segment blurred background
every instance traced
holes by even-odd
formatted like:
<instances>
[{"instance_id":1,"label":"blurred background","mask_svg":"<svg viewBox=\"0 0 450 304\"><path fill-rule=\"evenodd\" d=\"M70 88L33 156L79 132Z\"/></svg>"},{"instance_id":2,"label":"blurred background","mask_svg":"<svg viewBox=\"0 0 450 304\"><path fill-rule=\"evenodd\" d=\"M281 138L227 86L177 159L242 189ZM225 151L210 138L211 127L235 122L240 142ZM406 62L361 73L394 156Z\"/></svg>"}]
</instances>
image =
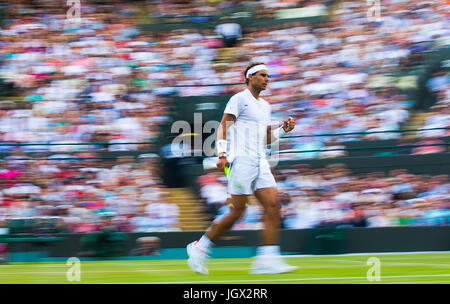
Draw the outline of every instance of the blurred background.
<instances>
[{"instance_id":1,"label":"blurred background","mask_svg":"<svg viewBox=\"0 0 450 304\"><path fill-rule=\"evenodd\" d=\"M291 115L296 121L296 129L280 142L279 163L272 169L277 179L284 229L306 229L324 227L446 226L450 221L449 146L450 108L449 54L450 28L448 22L450 2L441 0L421 1L387 0L374 7L363 1L288 0L234 1L227 0L161 1L82 0L77 1L0 1L0 232L5 239L0 252L13 251L14 242L8 242L6 238L79 234L86 248L80 249L79 256L98 256L92 246L106 233L125 233L110 242L126 242L128 233L142 233L204 230L214 218L227 212L226 176L214 169L215 159L206 157L204 150L195 155L194 142L205 142L216 130L202 130L207 121L219 121L229 96L244 89L243 72L251 61L265 62L271 73L269 88L261 94L272 106L272 118L275 124ZM260 230L262 211L252 197L245 215L232 230ZM192 144L173 145L173 139L184 135ZM187 121L185 130L171 130L175 121ZM158 244L158 240L142 239L135 244ZM176 148L187 152L182 158L174 152ZM201 122L193 116L201 113ZM371 13L379 11L379 19Z\"/></svg>"}]
</instances>

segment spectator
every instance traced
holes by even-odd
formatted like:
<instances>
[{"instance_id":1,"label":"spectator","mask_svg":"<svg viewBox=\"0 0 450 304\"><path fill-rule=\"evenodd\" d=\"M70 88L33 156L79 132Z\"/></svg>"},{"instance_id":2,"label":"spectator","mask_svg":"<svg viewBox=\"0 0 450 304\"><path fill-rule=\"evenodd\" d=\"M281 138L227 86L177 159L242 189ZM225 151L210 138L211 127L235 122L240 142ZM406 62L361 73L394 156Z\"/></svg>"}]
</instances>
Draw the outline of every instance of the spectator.
<instances>
[{"instance_id":1,"label":"spectator","mask_svg":"<svg viewBox=\"0 0 450 304\"><path fill-rule=\"evenodd\" d=\"M138 247L131 250L129 255L132 256L147 256L160 255L159 251L160 247L160 239L157 237L140 237L136 240L137 246Z\"/></svg>"},{"instance_id":2,"label":"spectator","mask_svg":"<svg viewBox=\"0 0 450 304\"><path fill-rule=\"evenodd\" d=\"M238 41L242 36L242 33L240 24L230 19L224 19L220 24L216 26L216 29L215 29L218 34L222 36L224 45L226 47L234 47Z\"/></svg>"},{"instance_id":3,"label":"spectator","mask_svg":"<svg viewBox=\"0 0 450 304\"><path fill-rule=\"evenodd\" d=\"M220 178L218 174L214 172L215 173L211 173L203 175L198 178L198 182L200 183L200 197L206 201L207 212L212 216L216 215L218 211L227 200L229 196L227 190L225 180L220 181Z\"/></svg>"},{"instance_id":4,"label":"spectator","mask_svg":"<svg viewBox=\"0 0 450 304\"><path fill-rule=\"evenodd\" d=\"M0 243L0 264L7 263L9 260L9 255L8 250L6 244L2 243Z\"/></svg>"}]
</instances>

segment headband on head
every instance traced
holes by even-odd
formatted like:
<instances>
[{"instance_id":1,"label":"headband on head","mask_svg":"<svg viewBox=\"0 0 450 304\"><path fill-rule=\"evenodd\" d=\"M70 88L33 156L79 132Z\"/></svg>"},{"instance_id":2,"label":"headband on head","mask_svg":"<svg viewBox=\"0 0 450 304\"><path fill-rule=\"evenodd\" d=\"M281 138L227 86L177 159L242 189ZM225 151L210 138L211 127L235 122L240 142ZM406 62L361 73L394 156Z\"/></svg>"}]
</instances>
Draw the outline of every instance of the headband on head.
<instances>
[{"instance_id":1,"label":"headband on head","mask_svg":"<svg viewBox=\"0 0 450 304\"><path fill-rule=\"evenodd\" d=\"M264 64L260 64L255 66L254 66L247 71L246 75L246 79L248 79L249 75L252 74L253 74L262 70L268 70L266 66Z\"/></svg>"}]
</instances>

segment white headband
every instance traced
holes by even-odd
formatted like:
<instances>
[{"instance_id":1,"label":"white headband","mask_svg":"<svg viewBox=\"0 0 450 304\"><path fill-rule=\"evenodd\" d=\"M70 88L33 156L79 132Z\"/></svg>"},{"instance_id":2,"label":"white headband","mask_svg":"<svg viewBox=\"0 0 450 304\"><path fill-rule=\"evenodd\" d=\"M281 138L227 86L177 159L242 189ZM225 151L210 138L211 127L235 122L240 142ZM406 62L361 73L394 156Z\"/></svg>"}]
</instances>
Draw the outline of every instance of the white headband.
<instances>
[{"instance_id":1,"label":"white headband","mask_svg":"<svg viewBox=\"0 0 450 304\"><path fill-rule=\"evenodd\" d=\"M246 79L248 79L249 75L252 74L253 74L262 70L268 70L266 66L263 64L258 65L254 66L247 71L246 75Z\"/></svg>"}]
</instances>

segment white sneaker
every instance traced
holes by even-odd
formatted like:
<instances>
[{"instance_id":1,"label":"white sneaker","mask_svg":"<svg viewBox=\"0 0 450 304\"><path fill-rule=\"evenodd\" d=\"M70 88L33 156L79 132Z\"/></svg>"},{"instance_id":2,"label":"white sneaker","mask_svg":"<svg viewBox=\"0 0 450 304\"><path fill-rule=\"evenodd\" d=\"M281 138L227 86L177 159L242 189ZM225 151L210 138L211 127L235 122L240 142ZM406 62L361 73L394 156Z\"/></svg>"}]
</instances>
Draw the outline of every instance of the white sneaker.
<instances>
[{"instance_id":1,"label":"white sneaker","mask_svg":"<svg viewBox=\"0 0 450 304\"><path fill-rule=\"evenodd\" d=\"M207 275L208 274L208 270L206 266L206 261L208 257L208 252L201 249L196 246L197 241L196 241L187 245L187 253L189 257L188 262L189 267L195 272L198 273Z\"/></svg>"},{"instance_id":2,"label":"white sneaker","mask_svg":"<svg viewBox=\"0 0 450 304\"><path fill-rule=\"evenodd\" d=\"M280 256L274 257L257 257L255 261L252 263L250 271L251 274L278 274L291 272L299 268L298 267L289 265L284 262Z\"/></svg>"}]
</instances>

